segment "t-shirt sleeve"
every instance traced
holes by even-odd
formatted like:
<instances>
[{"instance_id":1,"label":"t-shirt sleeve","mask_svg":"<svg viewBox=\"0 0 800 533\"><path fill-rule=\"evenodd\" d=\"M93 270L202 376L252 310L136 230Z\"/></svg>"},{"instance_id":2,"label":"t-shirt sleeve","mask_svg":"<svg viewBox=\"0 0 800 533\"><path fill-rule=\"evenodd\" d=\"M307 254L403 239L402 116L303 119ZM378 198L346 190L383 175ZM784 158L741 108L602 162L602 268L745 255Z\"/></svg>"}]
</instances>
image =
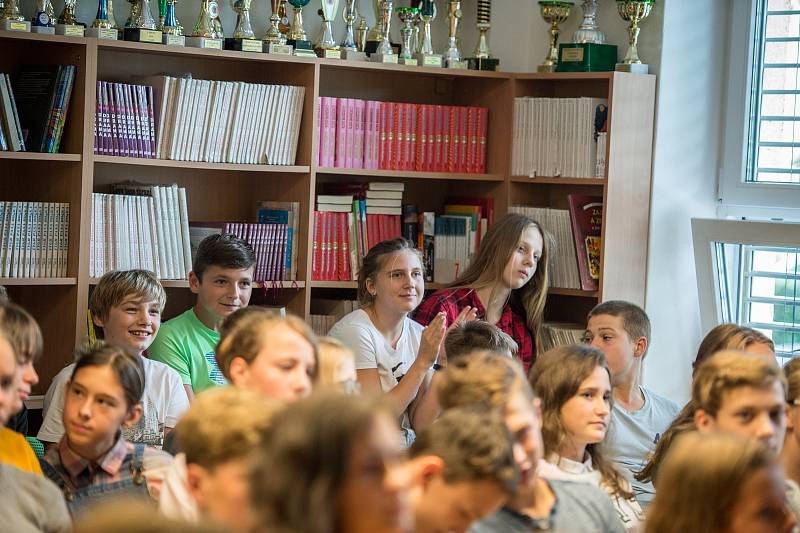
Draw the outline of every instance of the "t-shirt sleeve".
<instances>
[{"instance_id":1,"label":"t-shirt sleeve","mask_svg":"<svg viewBox=\"0 0 800 533\"><path fill-rule=\"evenodd\" d=\"M183 384L188 385L192 385L189 355L182 350L180 344L172 331L162 329L148 350L148 357L155 361L159 361L173 368L178 374Z\"/></svg>"},{"instance_id":2,"label":"t-shirt sleeve","mask_svg":"<svg viewBox=\"0 0 800 533\"><path fill-rule=\"evenodd\" d=\"M378 368L376 348L366 328L355 324L341 324L340 326L331 331L331 336L337 339L353 351L355 358L355 369L373 369Z\"/></svg>"},{"instance_id":3,"label":"t-shirt sleeve","mask_svg":"<svg viewBox=\"0 0 800 533\"><path fill-rule=\"evenodd\" d=\"M51 395L51 400L49 406L43 417L43 421L37 436L40 441L51 443L59 442L64 432L63 423L64 395L65 393L66 382L68 378L65 373L58 373L48 389L48 395Z\"/></svg>"},{"instance_id":4,"label":"t-shirt sleeve","mask_svg":"<svg viewBox=\"0 0 800 533\"><path fill-rule=\"evenodd\" d=\"M189 403L187 394L182 382L181 378L174 369L169 368L166 373L166 387L168 396L167 401L167 405L164 423L166 427L174 428L178 421L189 408Z\"/></svg>"}]
</instances>

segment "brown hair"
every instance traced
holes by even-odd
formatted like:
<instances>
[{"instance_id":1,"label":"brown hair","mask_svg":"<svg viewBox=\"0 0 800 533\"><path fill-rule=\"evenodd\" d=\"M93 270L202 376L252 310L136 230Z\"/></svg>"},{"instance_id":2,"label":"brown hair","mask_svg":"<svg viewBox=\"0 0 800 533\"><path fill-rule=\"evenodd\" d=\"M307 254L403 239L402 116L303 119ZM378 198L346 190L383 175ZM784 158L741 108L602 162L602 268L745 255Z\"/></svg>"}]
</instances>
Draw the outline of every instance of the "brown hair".
<instances>
[{"instance_id":1,"label":"brown hair","mask_svg":"<svg viewBox=\"0 0 800 533\"><path fill-rule=\"evenodd\" d=\"M120 304L126 296L133 294L142 302L156 301L162 313L166 303L166 294L156 275L152 272L140 269L132 270L117 270L108 272L101 277L97 285L92 292L89 299L89 309L92 315L103 320L107 319L111 308Z\"/></svg>"},{"instance_id":2,"label":"brown hair","mask_svg":"<svg viewBox=\"0 0 800 533\"><path fill-rule=\"evenodd\" d=\"M754 329L731 323L724 323L715 327L705 336L700 345L693 366L693 375L697 370L701 364L715 353L724 350L737 350L744 351L753 344L765 344L771 347L773 353L775 348L772 340L762 333Z\"/></svg>"},{"instance_id":3,"label":"brown hair","mask_svg":"<svg viewBox=\"0 0 800 533\"><path fill-rule=\"evenodd\" d=\"M362 265L358 272L357 297L358 301L364 306L374 303L374 297L367 289L367 280L375 281L375 276L385 265L385 259L389 256L402 251L409 251L416 255L419 259L422 271L424 277L425 269L424 262L421 252L415 248L412 242L402 237L399 237L394 239L381 241L373 246L362 260Z\"/></svg>"},{"instance_id":4,"label":"brown hair","mask_svg":"<svg viewBox=\"0 0 800 533\"><path fill-rule=\"evenodd\" d=\"M578 393L581 383L590 376L598 366L606 371L611 379L604 354L599 349L583 344L574 344L557 347L541 355L531 368L529 373L531 386L541 401L542 413L542 432L545 456L558 453L568 436L561 419L561 410L564 404ZM622 473L618 471L604 453L602 442L587 445L586 450L595 468L601 473L603 482L615 493L626 499L634 497ZM609 396L609 409L613 400Z\"/></svg>"},{"instance_id":5,"label":"brown hair","mask_svg":"<svg viewBox=\"0 0 800 533\"><path fill-rule=\"evenodd\" d=\"M22 307L10 301L0 302L0 328L14 351L16 362L21 365L38 360L42 352L43 346L43 339L41 330L35 319Z\"/></svg>"},{"instance_id":6,"label":"brown hair","mask_svg":"<svg viewBox=\"0 0 800 533\"><path fill-rule=\"evenodd\" d=\"M74 380L80 369L91 366L109 366L117 378L124 392L128 409L141 402L145 386L144 369L141 358L120 348L99 341L86 348L79 350L76 356L76 363L69 380Z\"/></svg>"},{"instance_id":7,"label":"brown hair","mask_svg":"<svg viewBox=\"0 0 800 533\"><path fill-rule=\"evenodd\" d=\"M492 285L502 278L509 261L517 248L522 234L528 227L533 226L539 231L543 238L543 250L532 279L519 289L511 291L509 304L525 317L527 326L531 332L536 354L543 352L541 331L549 281L548 266L552 238L537 221L521 214L512 213L503 217L491 226L482 240L479 249L464 272L448 286L452 288L463 287L478 289Z\"/></svg>"},{"instance_id":8,"label":"brown hair","mask_svg":"<svg viewBox=\"0 0 800 533\"><path fill-rule=\"evenodd\" d=\"M450 330L444 341L445 352L450 364L458 357L462 357L479 350L487 350L514 356L518 350L518 345L513 338L494 325L482 320L472 320L457 325Z\"/></svg>"},{"instance_id":9,"label":"brown hair","mask_svg":"<svg viewBox=\"0 0 800 533\"><path fill-rule=\"evenodd\" d=\"M248 242L230 233L209 235L201 241L197 249L193 263L192 270L201 283L202 277L207 268L211 266L218 266L223 268L240 269L247 269L253 267L256 263L256 257L252 247Z\"/></svg>"},{"instance_id":10,"label":"brown hair","mask_svg":"<svg viewBox=\"0 0 800 533\"><path fill-rule=\"evenodd\" d=\"M595 316L606 315L621 317L623 328L630 338L634 342L640 338L644 337L649 345L651 337L651 323L647 314L640 306L630 302L619 300L611 300L599 304L592 309L587 316L587 321Z\"/></svg>"},{"instance_id":11,"label":"brown hair","mask_svg":"<svg viewBox=\"0 0 800 533\"><path fill-rule=\"evenodd\" d=\"M794 404L792 403L800 398L800 358L793 358L783 366L783 370L787 383L787 400L789 404ZM796 429L800 432L800 428Z\"/></svg>"}]
</instances>

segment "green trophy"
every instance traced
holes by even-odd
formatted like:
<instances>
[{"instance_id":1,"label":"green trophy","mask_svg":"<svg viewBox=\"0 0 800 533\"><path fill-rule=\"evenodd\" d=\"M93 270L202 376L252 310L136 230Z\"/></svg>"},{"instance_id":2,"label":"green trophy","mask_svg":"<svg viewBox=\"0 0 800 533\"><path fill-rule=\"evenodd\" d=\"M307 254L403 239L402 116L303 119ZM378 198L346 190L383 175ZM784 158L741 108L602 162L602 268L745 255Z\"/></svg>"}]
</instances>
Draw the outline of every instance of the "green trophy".
<instances>
[{"instance_id":1,"label":"green trophy","mask_svg":"<svg viewBox=\"0 0 800 533\"><path fill-rule=\"evenodd\" d=\"M35 5L35 12L32 20L31 21L31 31L35 33L46 34L55 34L55 26L54 9L51 0L36 0Z\"/></svg>"},{"instance_id":2,"label":"green trophy","mask_svg":"<svg viewBox=\"0 0 800 533\"><path fill-rule=\"evenodd\" d=\"M250 14L250 8L251 0L230 0L231 7L237 15L237 21L232 38L225 38L225 48L231 50L253 52L263 52L263 47L262 42L256 39L251 25Z\"/></svg>"},{"instance_id":3,"label":"green trophy","mask_svg":"<svg viewBox=\"0 0 800 533\"><path fill-rule=\"evenodd\" d=\"M217 37L212 9L211 0L202 0L199 14L191 35L185 39L186 46L201 48L222 50L222 39ZM218 7L215 1L213 6Z\"/></svg>"},{"instance_id":4,"label":"green trophy","mask_svg":"<svg viewBox=\"0 0 800 533\"><path fill-rule=\"evenodd\" d=\"M491 25L491 0L477 0L477 21L476 26L478 30L479 34L478 40L472 57L467 60L469 68L473 70L477 70L496 71L499 65L499 59L492 57L488 41L489 41L488 35Z\"/></svg>"},{"instance_id":5,"label":"green trophy","mask_svg":"<svg viewBox=\"0 0 800 533\"><path fill-rule=\"evenodd\" d=\"M150 4L149 0L133 0L129 19L126 22L123 34L126 41L157 43L162 44L163 36L161 30L156 29L156 22L152 15Z\"/></svg>"},{"instance_id":6,"label":"green trophy","mask_svg":"<svg viewBox=\"0 0 800 533\"><path fill-rule=\"evenodd\" d=\"M563 22L567 19L574 4L573 2L569 2L557 0L539 0L541 17L550 25L549 34L549 50L544 62L536 68L538 72L554 72L558 62L558 50L559 24Z\"/></svg>"},{"instance_id":7,"label":"green trophy","mask_svg":"<svg viewBox=\"0 0 800 533\"><path fill-rule=\"evenodd\" d=\"M31 32L31 22L25 19L20 10L19 0L5 0L2 11L0 11L0 29L8 31L14 31Z\"/></svg>"},{"instance_id":8,"label":"green trophy","mask_svg":"<svg viewBox=\"0 0 800 533\"><path fill-rule=\"evenodd\" d=\"M339 0L321 0L322 8L321 7L322 17L321 36L315 48L316 54L320 57L324 58L341 59L341 54L340 48L337 44L333 34L332 23L335 17Z\"/></svg>"},{"instance_id":9,"label":"green trophy","mask_svg":"<svg viewBox=\"0 0 800 533\"><path fill-rule=\"evenodd\" d=\"M119 37L119 32L114 26L114 22L109 16L109 6L112 0L99 0L96 17L91 27L86 30L86 35L100 39L117 40Z\"/></svg>"},{"instance_id":10,"label":"green trophy","mask_svg":"<svg viewBox=\"0 0 800 533\"><path fill-rule=\"evenodd\" d=\"M176 0L166 0L164 15L164 20L162 25L163 39L163 44L173 46L185 46L185 37L183 33L183 28L178 21L175 9Z\"/></svg>"},{"instance_id":11,"label":"green trophy","mask_svg":"<svg viewBox=\"0 0 800 533\"><path fill-rule=\"evenodd\" d=\"M399 20L404 24L400 31L402 38L402 46L398 61L401 64L415 66L417 65L417 60L414 55L414 48L413 44L414 32L414 22L418 13L418 9L409 7L398 7L396 10Z\"/></svg>"},{"instance_id":12,"label":"green trophy","mask_svg":"<svg viewBox=\"0 0 800 533\"><path fill-rule=\"evenodd\" d=\"M76 0L65 0L63 9L58 18L56 24L56 34L61 35L83 37L85 30L84 26L78 24L75 16Z\"/></svg>"},{"instance_id":13,"label":"green trophy","mask_svg":"<svg viewBox=\"0 0 800 533\"><path fill-rule=\"evenodd\" d=\"M308 40L306 32L303 26L302 10L311 0L289 0L289 4L291 4L294 10L294 14L287 41L287 44L294 47L293 55L307 57L316 57L316 54L310 41Z\"/></svg>"},{"instance_id":14,"label":"green trophy","mask_svg":"<svg viewBox=\"0 0 800 533\"><path fill-rule=\"evenodd\" d=\"M654 0L617 0L617 8L620 15L625 21L629 22L628 39L628 47L626 55L622 62L616 65L616 71L629 72L639 74L647 74L649 70L649 66L641 62L638 53L637 46L639 34L639 23L649 15L654 4Z\"/></svg>"},{"instance_id":15,"label":"green trophy","mask_svg":"<svg viewBox=\"0 0 800 533\"><path fill-rule=\"evenodd\" d=\"M617 45L605 44L605 35L598 29L597 18L598 0L584 0L582 4L583 20L573 36L573 42L560 44L558 65L556 70L560 72L583 72L610 71L614 70L617 56Z\"/></svg>"}]
</instances>

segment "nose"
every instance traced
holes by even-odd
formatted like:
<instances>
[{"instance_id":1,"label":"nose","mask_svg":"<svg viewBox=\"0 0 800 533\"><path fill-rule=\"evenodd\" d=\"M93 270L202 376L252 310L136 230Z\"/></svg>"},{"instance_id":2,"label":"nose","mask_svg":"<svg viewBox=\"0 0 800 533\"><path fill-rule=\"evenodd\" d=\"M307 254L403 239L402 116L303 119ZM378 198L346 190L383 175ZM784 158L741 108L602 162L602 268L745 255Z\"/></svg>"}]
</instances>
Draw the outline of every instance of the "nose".
<instances>
[{"instance_id":1,"label":"nose","mask_svg":"<svg viewBox=\"0 0 800 533\"><path fill-rule=\"evenodd\" d=\"M23 377L24 381L32 386L34 386L39 382L39 378L38 374L35 369L32 362L30 362L26 365L26 369Z\"/></svg>"},{"instance_id":2,"label":"nose","mask_svg":"<svg viewBox=\"0 0 800 533\"><path fill-rule=\"evenodd\" d=\"M595 402L595 408L596 414L604 417L608 416L609 412L609 400L599 395Z\"/></svg>"},{"instance_id":3,"label":"nose","mask_svg":"<svg viewBox=\"0 0 800 533\"><path fill-rule=\"evenodd\" d=\"M776 434L776 427L768 413L763 413L758 417L755 437L764 440L771 440Z\"/></svg>"},{"instance_id":4,"label":"nose","mask_svg":"<svg viewBox=\"0 0 800 533\"><path fill-rule=\"evenodd\" d=\"M137 313L137 316L138 324L142 325L146 325L150 323L151 321L150 315L148 311L146 310L142 310Z\"/></svg>"},{"instance_id":5,"label":"nose","mask_svg":"<svg viewBox=\"0 0 800 533\"><path fill-rule=\"evenodd\" d=\"M293 372L291 380L291 386L294 393L300 398L307 396L312 391L312 384L311 379L307 372L307 369L301 365L298 365L295 371Z\"/></svg>"},{"instance_id":6,"label":"nose","mask_svg":"<svg viewBox=\"0 0 800 533\"><path fill-rule=\"evenodd\" d=\"M85 419L90 419L92 414L91 407L92 399L87 396L80 406L79 413L80 416Z\"/></svg>"},{"instance_id":7,"label":"nose","mask_svg":"<svg viewBox=\"0 0 800 533\"><path fill-rule=\"evenodd\" d=\"M386 466L386 471L384 477L384 487L387 491L394 492L401 492L407 489L410 485L411 476L410 467L401 463L391 464Z\"/></svg>"},{"instance_id":8,"label":"nose","mask_svg":"<svg viewBox=\"0 0 800 533\"><path fill-rule=\"evenodd\" d=\"M523 444L519 442L515 442L513 446L513 454L515 462L520 470L527 470L531 466L529 462L529 455Z\"/></svg>"}]
</instances>

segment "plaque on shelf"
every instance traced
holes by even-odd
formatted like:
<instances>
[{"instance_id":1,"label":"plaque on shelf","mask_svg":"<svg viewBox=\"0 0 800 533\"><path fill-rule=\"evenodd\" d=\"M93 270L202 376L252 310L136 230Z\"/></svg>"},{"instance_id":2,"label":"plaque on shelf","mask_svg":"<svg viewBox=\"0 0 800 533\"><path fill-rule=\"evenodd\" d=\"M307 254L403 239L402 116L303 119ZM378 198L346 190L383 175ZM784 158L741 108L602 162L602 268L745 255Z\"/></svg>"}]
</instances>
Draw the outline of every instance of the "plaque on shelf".
<instances>
[{"instance_id":1,"label":"plaque on shelf","mask_svg":"<svg viewBox=\"0 0 800 533\"><path fill-rule=\"evenodd\" d=\"M222 39L211 38L207 37L187 37L185 43L186 46L207 49L211 49L222 50Z\"/></svg>"},{"instance_id":2,"label":"plaque on shelf","mask_svg":"<svg viewBox=\"0 0 800 533\"><path fill-rule=\"evenodd\" d=\"M24 20L3 20L0 24L0 28L7 31L30 32L31 30L31 25L30 21Z\"/></svg>"},{"instance_id":3,"label":"plaque on shelf","mask_svg":"<svg viewBox=\"0 0 800 533\"><path fill-rule=\"evenodd\" d=\"M85 32L85 28L83 26L72 24L56 24L55 33L58 35L76 37L84 37Z\"/></svg>"},{"instance_id":4,"label":"plaque on shelf","mask_svg":"<svg viewBox=\"0 0 800 533\"><path fill-rule=\"evenodd\" d=\"M144 28L124 28L123 33L123 37L125 41L130 41L134 42L147 43L162 44L163 39L163 35L160 30L156 30Z\"/></svg>"},{"instance_id":5,"label":"plaque on shelf","mask_svg":"<svg viewBox=\"0 0 800 533\"><path fill-rule=\"evenodd\" d=\"M85 30L85 36L92 37L99 39L110 40L119 40L119 33L117 29L113 28L106 28L90 27Z\"/></svg>"},{"instance_id":6,"label":"plaque on shelf","mask_svg":"<svg viewBox=\"0 0 800 533\"><path fill-rule=\"evenodd\" d=\"M186 46L186 39L184 35L168 34L164 32L162 39L162 44L169 46Z\"/></svg>"},{"instance_id":7,"label":"plaque on shelf","mask_svg":"<svg viewBox=\"0 0 800 533\"><path fill-rule=\"evenodd\" d=\"M270 42L262 41L263 48L262 49L263 52L278 55L293 55L293 46L286 44L274 43Z\"/></svg>"},{"instance_id":8,"label":"plaque on shelf","mask_svg":"<svg viewBox=\"0 0 800 533\"><path fill-rule=\"evenodd\" d=\"M255 52L259 53L263 52L263 46L262 41L254 39L238 38L225 38L225 49L246 52Z\"/></svg>"}]
</instances>

